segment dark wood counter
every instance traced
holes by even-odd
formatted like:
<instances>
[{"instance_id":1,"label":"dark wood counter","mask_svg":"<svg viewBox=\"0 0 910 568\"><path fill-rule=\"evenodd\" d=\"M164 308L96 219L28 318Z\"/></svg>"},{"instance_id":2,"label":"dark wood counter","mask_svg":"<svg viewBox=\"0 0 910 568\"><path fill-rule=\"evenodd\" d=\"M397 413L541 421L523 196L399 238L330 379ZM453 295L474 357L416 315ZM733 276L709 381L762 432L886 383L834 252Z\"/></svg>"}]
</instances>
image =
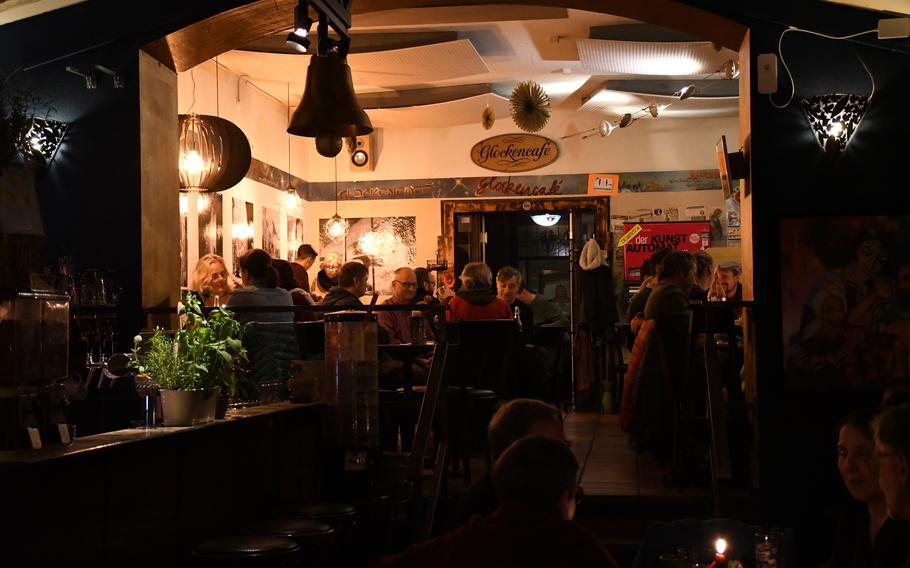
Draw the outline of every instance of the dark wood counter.
<instances>
[{"instance_id":1,"label":"dark wood counter","mask_svg":"<svg viewBox=\"0 0 910 568\"><path fill-rule=\"evenodd\" d=\"M0 535L0 566L13 559L21 566L183 566L193 545L205 539L238 534L248 523L271 514L282 502L314 498L319 492L319 445L324 405L283 403L240 410L230 419L186 428L130 429L78 438L69 446L0 453L0 487L5 492Z\"/></svg>"}]
</instances>

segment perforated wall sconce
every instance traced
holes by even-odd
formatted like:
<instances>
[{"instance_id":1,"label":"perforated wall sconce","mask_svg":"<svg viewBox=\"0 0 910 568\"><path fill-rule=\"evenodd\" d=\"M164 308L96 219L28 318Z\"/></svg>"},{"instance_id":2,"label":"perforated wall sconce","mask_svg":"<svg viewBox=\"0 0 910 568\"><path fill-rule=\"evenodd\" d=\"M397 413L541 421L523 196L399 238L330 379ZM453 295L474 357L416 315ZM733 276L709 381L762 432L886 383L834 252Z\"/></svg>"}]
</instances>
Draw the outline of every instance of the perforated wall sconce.
<instances>
[{"instance_id":1,"label":"perforated wall sconce","mask_svg":"<svg viewBox=\"0 0 910 568\"><path fill-rule=\"evenodd\" d=\"M25 160L32 166L44 167L52 161L61 143L68 126L65 122L35 117L31 119L30 126L19 141L19 150Z\"/></svg>"},{"instance_id":2,"label":"perforated wall sconce","mask_svg":"<svg viewBox=\"0 0 910 568\"><path fill-rule=\"evenodd\" d=\"M844 94L830 94L801 99L804 111L818 141L828 155L837 155L844 150L860 123L871 101L871 96Z\"/></svg>"}]
</instances>

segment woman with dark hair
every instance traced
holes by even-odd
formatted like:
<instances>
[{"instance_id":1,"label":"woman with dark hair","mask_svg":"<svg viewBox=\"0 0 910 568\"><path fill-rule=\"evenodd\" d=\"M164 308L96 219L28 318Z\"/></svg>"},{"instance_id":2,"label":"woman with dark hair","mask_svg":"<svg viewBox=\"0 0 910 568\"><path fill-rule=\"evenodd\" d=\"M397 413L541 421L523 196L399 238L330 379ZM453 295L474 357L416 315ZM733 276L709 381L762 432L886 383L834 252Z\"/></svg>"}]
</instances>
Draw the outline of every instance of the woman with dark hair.
<instances>
[{"instance_id":1,"label":"woman with dark hair","mask_svg":"<svg viewBox=\"0 0 910 568\"><path fill-rule=\"evenodd\" d=\"M280 259L273 259L272 264L277 270L279 278L279 287L288 291L292 298L294 306L312 306L314 302L310 293L302 289L294 274L292 266L290 262ZM295 312L294 321L311 321L316 318L312 313L298 311Z\"/></svg>"},{"instance_id":2,"label":"woman with dark hair","mask_svg":"<svg viewBox=\"0 0 910 568\"><path fill-rule=\"evenodd\" d=\"M843 418L837 430L837 466L846 488L853 500L844 510L837 526L831 559L825 568L879 568L900 566L910 551L910 523L888 517L887 505L879 480L879 469L875 456L875 448L872 427L872 414L868 412L858 412Z\"/></svg>"},{"instance_id":3,"label":"woman with dark hair","mask_svg":"<svg viewBox=\"0 0 910 568\"><path fill-rule=\"evenodd\" d=\"M279 277L277 270L272 264L272 260L268 253L261 249L252 249L239 258L241 278L244 286L234 291L228 302L227 307L245 307L249 306L288 307L293 306L293 299L287 290L278 287ZM288 322L293 321L293 311L282 312L246 312L237 314L237 319L242 325L251 321L282 322Z\"/></svg>"}]
</instances>

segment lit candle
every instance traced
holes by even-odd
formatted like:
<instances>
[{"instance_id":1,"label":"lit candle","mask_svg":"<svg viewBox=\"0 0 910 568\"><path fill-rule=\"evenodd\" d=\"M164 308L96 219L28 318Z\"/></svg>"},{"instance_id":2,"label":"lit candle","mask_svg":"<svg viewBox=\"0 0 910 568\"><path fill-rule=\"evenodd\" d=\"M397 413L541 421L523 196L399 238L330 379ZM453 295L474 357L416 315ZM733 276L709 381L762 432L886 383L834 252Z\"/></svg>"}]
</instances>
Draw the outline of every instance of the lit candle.
<instances>
[{"instance_id":1,"label":"lit candle","mask_svg":"<svg viewBox=\"0 0 910 568\"><path fill-rule=\"evenodd\" d=\"M726 558L725 553L727 546L726 540L722 538L718 538L715 542L715 546L716 554L714 562L709 566L716 568L723 568L726 564Z\"/></svg>"}]
</instances>

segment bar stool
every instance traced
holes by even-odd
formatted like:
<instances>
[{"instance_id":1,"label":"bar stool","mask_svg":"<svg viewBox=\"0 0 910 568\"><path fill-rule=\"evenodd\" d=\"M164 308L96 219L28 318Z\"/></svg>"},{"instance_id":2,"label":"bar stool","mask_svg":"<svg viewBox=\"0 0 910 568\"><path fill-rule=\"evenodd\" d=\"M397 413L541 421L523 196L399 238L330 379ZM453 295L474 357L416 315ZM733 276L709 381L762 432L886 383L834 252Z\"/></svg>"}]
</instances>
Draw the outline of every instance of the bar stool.
<instances>
[{"instance_id":1,"label":"bar stool","mask_svg":"<svg viewBox=\"0 0 910 568\"><path fill-rule=\"evenodd\" d=\"M287 518L279 518L256 523L248 527L244 532L248 534L269 536L286 538L294 541L301 547L307 567L315 567L328 566L333 558L335 551L336 532L330 525L309 519Z\"/></svg>"},{"instance_id":2,"label":"bar stool","mask_svg":"<svg viewBox=\"0 0 910 568\"><path fill-rule=\"evenodd\" d=\"M299 565L301 548L297 543L292 540L270 536L238 536L211 540L200 543L192 551L193 566L217 568L293 568Z\"/></svg>"},{"instance_id":3,"label":"bar stool","mask_svg":"<svg viewBox=\"0 0 910 568\"><path fill-rule=\"evenodd\" d=\"M357 519L357 511L355 507L349 504L333 503L306 503L289 506L285 512L286 516L301 519L306 519L323 523L329 525L335 530L337 547L343 560L349 560L353 552L353 543L354 529ZM351 562L342 562L346 565Z\"/></svg>"}]
</instances>

